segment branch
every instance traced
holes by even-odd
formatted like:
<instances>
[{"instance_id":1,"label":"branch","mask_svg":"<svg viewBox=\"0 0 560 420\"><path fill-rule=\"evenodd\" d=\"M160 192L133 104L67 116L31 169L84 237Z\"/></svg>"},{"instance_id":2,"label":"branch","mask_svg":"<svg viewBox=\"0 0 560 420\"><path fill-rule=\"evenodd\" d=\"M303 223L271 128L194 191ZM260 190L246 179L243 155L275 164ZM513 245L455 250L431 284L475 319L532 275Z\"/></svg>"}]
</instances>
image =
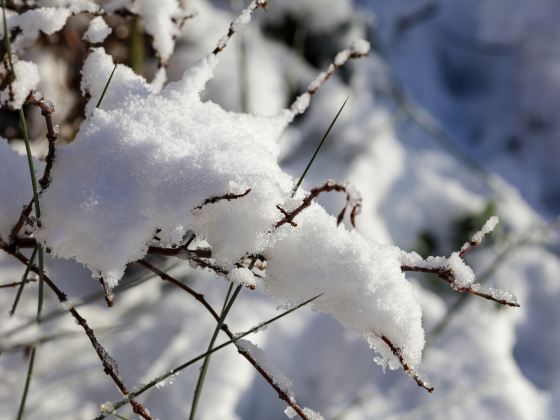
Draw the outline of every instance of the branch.
<instances>
[{"instance_id":1,"label":"branch","mask_svg":"<svg viewBox=\"0 0 560 420\"><path fill-rule=\"evenodd\" d=\"M49 277L35 266L30 264L29 260L21 253L12 251L9 247L0 242L0 248L17 259L36 273L42 275L44 281L55 294L60 302L71 314L79 325L83 328L102 364L105 372L114 382L119 390L126 398L130 393L125 384L123 379L118 371L118 365L97 339L93 330L88 324L85 318L80 315L72 304L68 300L66 294L59 289ZM147 420L153 420L148 412L143 405L134 399L130 399L129 401L135 413Z\"/></svg>"},{"instance_id":2,"label":"branch","mask_svg":"<svg viewBox=\"0 0 560 420\"><path fill-rule=\"evenodd\" d=\"M42 191L47 188L50 182L50 174L54 162L55 154L55 143L58 137L58 131L57 126L54 125L52 119L52 115L55 111L54 105L48 100L41 96L38 91L31 92L26 101L27 104L33 105L39 108L45 120L47 130L48 148L48 152L45 159L46 163L43 175L39 181L40 186ZM25 222L29 220L29 216L31 212L33 204L33 200L31 200L29 204L24 208L17 222L12 229L9 237L11 241L16 238Z\"/></svg>"},{"instance_id":3,"label":"branch","mask_svg":"<svg viewBox=\"0 0 560 420\"><path fill-rule=\"evenodd\" d=\"M223 51L226 47L228 43L232 36L241 30L245 26L250 22L252 13L259 7L265 9L265 11L268 6L268 0L252 0L248 7L243 10L237 18L233 20L231 24L227 34L225 35L219 40L217 45L211 54L216 55Z\"/></svg>"},{"instance_id":4,"label":"branch","mask_svg":"<svg viewBox=\"0 0 560 420\"><path fill-rule=\"evenodd\" d=\"M310 419L299 405L293 396L289 395L280 387L274 381L272 375L266 372L258 363L251 354L238 346L236 341L239 337L232 333L227 324L223 323L221 327L222 331L233 341L237 347L240 354L252 365L274 389L277 393L279 398L283 400L299 414L302 419ZM144 260L140 260L138 263L151 271L163 280L171 283L188 293L192 296L207 309L216 321L220 321L220 317L206 300L203 294L198 293L188 286Z\"/></svg>"},{"instance_id":5,"label":"branch","mask_svg":"<svg viewBox=\"0 0 560 420\"><path fill-rule=\"evenodd\" d=\"M205 206L207 205L216 203L223 200L231 201L232 200L244 197L251 191L251 187L243 193L239 194L231 193L227 193L221 196L216 196L208 198L200 205L194 208L196 209L200 209Z\"/></svg>"},{"instance_id":6,"label":"branch","mask_svg":"<svg viewBox=\"0 0 560 420\"><path fill-rule=\"evenodd\" d=\"M368 42L364 40L355 40L350 46L350 47L338 53L335 57L334 61L329 66L326 71L319 74L308 86L306 92L298 96L292 104L290 110L293 116L301 114L305 112L309 105L311 98L333 74L349 60L366 56L369 52L370 46Z\"/></svg>"},{"instance_id":7,"label":"branch","mask_svg":"<svg viewBox=\"0 0 560 420\"><path fill-rule=\"evenodd\" d=\"M0 285L0 288L10 288L22 285L23 284L29 283L31 282L35 282L36 280L35 278L32 278L24 280Z\"/></svg>"},{"instance_id":8,"label":"branch","mask_svg":"<svg viewBox=\"0 0 560 420\"><path fill-rule=\"evenodd\" d=\"M406 361L403 356L400 348L396 346L385 336L379 336L387 345L398 359L405 373L407 373L410 377L414 379L419 386L427 390L430 394L434 389L426 378L412 368Z\"/></svg>"},{"instance_id":9,"label":"branch","mask_svg":"<svg viewBox=\"0 0 560 420\"><path fill-rule=\"evenodd\" d=\"M311 205L312 201L324 192L330 192L334 191L339 192L344 192L346 195L346 203L344 207L337 217L337 225L341 224L347 208L351 208L350 219L351 223L355 228L355 218L360 212L362 199L349 188L347 184L340 184L333 181L326 181L323 185L312 189L309 194L305 197L300 205L291 211L287 211L278 205L277 207L284 216L284 218L277 222L273 227L278 228L287 223L291 224L293 227L298 225L293 221L295 217L305 209Z\"/></svg>"},{"instance_id":10,"label":"branch","mask_svg":"<svg viewBox=\"0 0 560 420\"><path fill-rule=\"evenodd\" d=\"M478 296L507 306L516 307L520 306L515 296L511 293L505 290L490 288L485 289L479 284L474 282L474 274L469 266L466 265L462 258L466 254L471 251L476 247L480 245L485 236L492 232L499 221L498 217L494 216L487 220L480 231L476 232L469 241L464 244L459 251L452 253L449 258L441 257L431 257L424 259L415 253L405 254L403 253L401 261L401 271L406 272L406 271L430 273L435 274L441 279L449 283L454 290Z\"/></svg>"}]
</instances>

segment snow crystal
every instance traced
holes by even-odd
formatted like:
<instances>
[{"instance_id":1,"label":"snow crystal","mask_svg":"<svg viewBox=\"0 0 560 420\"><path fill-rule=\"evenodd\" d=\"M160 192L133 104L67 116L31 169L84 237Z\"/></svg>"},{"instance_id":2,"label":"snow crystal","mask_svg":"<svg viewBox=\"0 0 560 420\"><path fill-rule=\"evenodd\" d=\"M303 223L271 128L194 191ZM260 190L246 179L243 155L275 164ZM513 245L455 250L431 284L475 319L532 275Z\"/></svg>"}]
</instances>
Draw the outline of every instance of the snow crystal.
<instances>
[{"instance_id":1,"label":"snow crystal","mask_svg":"<svg viewBox=\"0 0 560 420\"><path fill-rule=\"evenodd\" d=\"M324 420L324 418L320 413L313 411L313 410L306 407L306 408L303 409L303 411L308 419L313 420Z\"/></svg>"},{"instance_id":2,"label":"snow crystal","mask_svg":"<svg viewBox=\"0 0 560 420\"><path fill-rule=\"evenodd\" d=\"M453 284L454 287L461 288L469 287L475 280L475 276L473 271L460 257L458 251L451 254L448 260L449 268L452 270L454 279Z\"/></svg>"},{"instance_id":3,"label":"snow crystal","mask_svg":"<svg viewBox=\"0 0 560 420\"><path fill-rule=\"evenodd\" d=\"M370 45L368 41L362 39L358 39L353 41L350 47L350 49L353 53L361 55L367 55L370 49Z\"/></svg>"},{"instance_id":4,"label":"snow crystal","mask_svg":"<svg viewBox=\"0 0 560 420\"><path fill-rule=\"evenodd\" d=\"M235 342L240 352L248 354L256 361L257 365L261 367L270 377L273 383L279 387L293 402L294 399L294 394L292 390L293 384L291 380L285 376L283 372L278 369L267 357L265 353L258 347L250 341L242 339Z\"/></svg>"},{"instance_id":5,"label":"snow crystal","mask_svg":"<svg viewBox=\"0 0 560 420\"><path fill-rule=\"evenodd\" d=\"M155 385L157 389L162 389L169 385L171 385L175 382L176 378L182 374L182 371L179 371L175 373L156 383L156 385Z\"/></svg>"},{"instance_id":6,"label":"snow crystal","mask_svg":"<svg viewBox=\"0 0 560 420\"><path fill-rule=\"evenodd\" d=\"M495 228L499 222L499 218L496 216L491 216L485 223L481 229L481 230L474 234L472 238L472 241L476 243L480 243L485 236L494 231Z\"/></svg>"},{"instance_id":7,"label":"snow crystal","mask_svg":"<svg viewBox=\"0 0 560 420\"><path fill-rule=\"evenodd\" d=\"M102 16L98 16L91 20L87 30L84 34L83 39L91 43L99 43L103 42L108 35L113 31L106 23Z\"/></svg>"},{"instance_id":8,"label":"snow crystal","mask_svg":"<svg viewBox=\"0 0 560 420\"><path fill-rule=\"evenodd\" d=\"M349 49L347 49L338 53L335 57L335 58L334 62L336 66L340 66L342 65L349 59L351 52Z\"/></svg>"},{"instance_id":9,"label":"snow crystal","mask_svg":"<svg viewBox=\"0 0 560 420\"><path fill-rule=\"evenodd\" d=\"M311 96L308 92L305 93L297 97L292 106L291 109L294 114L301 114L305 112L309 105L310 104Z\"/></svg>"},{"instance_id":10,"label":"snow crystal","mask_svg":"<svg viewBox=\"0 0 560 420\"><path fill-rule=\"evenodd\" d=\"M249 23L251 19L251 10L247 8L243 10L241 14L232 22L231 29L234 32L238 32L241 28Z\"/></svg>"},{"instance_id":11,"label":"snow crystal","mask_svg":"<svg viewBox=\"0 0 560 420\"><path fill-rule=\"evenodd\" d=\"M100 408L102 413L111 414L115 412L115 408L114 404L110 401L104 402L106 403L101 404Z\"/></svg>"},{"instance_id":12,"label":"snow crystal","mask_svg":"<svg viewBox=\"0 0 560 420\"><path fill-rule=\"evenodd\" d=\"M40 81L40 77L38 68L34 63L26 61L14 61L14 72L16 76L15 80L9 85L0 91L0 106L15 109L21 108L31 91L37 88ZM0 66L0 80L3 80L7 75L8 71L4 66Z\"/></svg>"},{"instance_id":13,"label":"snow crystal","mask_svg":"<svg viewBox=\"0 0 560 420\"><path fill-rule=\"evenodd\" d=\"M229 280L240 285L253 289L256 287L255 278L254 274L248 269L244 267L239 267L231 270L228 276Z\"/></svg>"},{"instance_id":14,"label":"snow crystal","mask_svg":"<svg viewBox=\"0 0 560 420\"><path fill-rule=\"evenodd\" d=\"M18 220L22 210L30 201L32 197L32 188L29 169L26 157L19 154L12 150L5 139L0 136L0 178L3 182L0 182L0 238L7 240L11 230ZM42 164L35 161L35 167L37 171L42 171Z\"/></svg>"},{"instance_id":15,"label":"snow crystal","mask_svg":"<svg viewBox=\"0 0 560 420\"><path fill-rule=\"evenodd\" d=\"M489 295L497 301L502 301L509 302L514 304L518 304L517 297L511 292L506 290L493 288L491 287L485 288L478 284L472 284L471 289L476 292L482 292Z\"/></svg>"},{"instance_id":16,"label":"snow crystal","mask_svg":"<svg viewBox=\"0 0 560 420\"><path fill-rule=\"evenodd\" d=\"M290 406L288 406L284 411L284 412L289 419L292 419L296 417L297 416L297 412Z\"/></svg>"}]
</instances>

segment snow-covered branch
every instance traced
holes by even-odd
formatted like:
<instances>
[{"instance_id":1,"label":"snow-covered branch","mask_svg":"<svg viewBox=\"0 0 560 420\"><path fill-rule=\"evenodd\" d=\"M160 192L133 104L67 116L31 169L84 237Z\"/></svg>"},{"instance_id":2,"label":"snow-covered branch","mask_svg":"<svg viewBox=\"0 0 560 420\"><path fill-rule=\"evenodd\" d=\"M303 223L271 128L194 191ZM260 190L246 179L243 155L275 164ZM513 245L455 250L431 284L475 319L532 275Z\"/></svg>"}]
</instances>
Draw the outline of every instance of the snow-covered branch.
<instances>
[{"instance_id":1,"label":"snow-covered branch","mask_svg":"<svg viewBox=\"0 0 560 420\"><path fill-rule=\"evenodd\" d=\"M462 257L476 247L480 245L485 236L493 231L499 220L496 216L492 216L484 225L481 230L475 233L470 240L463 245L459 251L452 253L450 257L431 257L424 259L415 253L402 253L402 261L401 270L404 271L431 273L436 275L441 279L449 283L452 288L457 291L472 294L505 305L515 307L520 307L514 294L508 291L492 288L484 288L479 284L475 283L475 276L472 270L464 261Z\"/></svg>"}]
</instances>

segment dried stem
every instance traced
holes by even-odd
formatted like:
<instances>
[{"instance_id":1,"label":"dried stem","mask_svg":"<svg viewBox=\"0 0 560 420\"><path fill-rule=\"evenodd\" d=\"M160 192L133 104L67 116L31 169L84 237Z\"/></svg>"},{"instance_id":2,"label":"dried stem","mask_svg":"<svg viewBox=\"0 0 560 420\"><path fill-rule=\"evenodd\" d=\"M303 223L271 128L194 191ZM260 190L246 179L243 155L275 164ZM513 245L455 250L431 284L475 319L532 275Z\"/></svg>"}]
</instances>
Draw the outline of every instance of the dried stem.
<instances>
[{"instance_id":1,"label":"dried stem","mask_svg":"<svg viewBox=\"0 0 560 420\"><path fill-rule=\"evenodd\" d=\"M221 196L216 196L208 198L200 205L194 208L196 209L200 209L205 206L211 204L217 203L217 202L225 200L229 201L240 198L244 197L250 193L251 189L252 188L248 188L244 193L237 194L233 193L227 193Z\"/></svg>"},{"instance_id":2,"label":"dried stem","mask_svg":"<svg viewBox=\"0 0 560 420\"><path fill-rule=\"evenodd\" d=\"M347 186L348 185L336 183L333 181L326 181L323 185L313 188L307 196L303 200L301 204L292 211L287 211L278 205L277 207L284 216L284 218L277 222L273 227L278 228L287 223L291 224L293 227L298 225L293 221L296 216L302 212L305 208L309 207L314 199L324 192L330 192L334 191L339 192L344 192L346 195L346 205L339 214L337 218L337 225L341 223L345 214L347 208L351 206L351 212L350 217L351 223L355 228L355 217L360 213L361 207L361 198L357 197L353 197Z\"/></svg>"},{"instance_id":3,"label":"dried stem","mask_svg":"<svg viewBox=\"0 0 560 420\"><path fill-rule=\"evenodd\" d=\"M12 288L18 286L20 286L27 283L34 282L37 280L33 278L29 279L26 278L20 281L4 284L0 284L0 288Z\"/></svg>"},{"instance_id":4,"label":"dried stem","mask_svg":"<svg viewBox=\"0 0 560 420\"><path fill-rule=\"evenodd\" d=\"M163 280L171 283L188 293L204 306L218 322L220 317L206 300L204 296L183 283L144 260L141 260L137 262L157 275ZM288 404L304 419L308 418L301 407L297 403L294 398L290 397L286 392L276 385L271 375L259 366L257 361L247 352L243 352L238 349L245 359L251 363L263 377L275 390L280 398ZM243 337L245 335L234 335L226 324L222 323L219 328L230 338L230 342L234 342ZM208 351L215 351L217 347L210 350Z\"/></svg>"},{"instance_id":5,"label":"dried stem","mask_svg":"<svg viewBox=\"0 0 560 420\"><path fill-rule=\"evenodd\" d=\"M105 372L114 382L121 393L125 396L129 395L130 393L118 371L118 367L115 361L100 343L95 335L94 331L89 326L85 318L81 316L73 305L68 300L66 294L59 289L53 281L38 268L30 263L28 259L21 253L11 251L8 246L0 243L1 248L27 266L32 271L38 274L43 274L43 280L55 294L60 302L64 305L74 318L78 324L82 327L93 346L103 366ZM152 420L152 418L146 409L137 401L130 399L129 401L135 413L147 420Z\"/></svg>"},{"instance_id":6,"label":"dried stem","mask_svg":"<svg viewBox=\"0 0 560 420\"><path fill-rule=\"evenodd\" d=\"M412 377L419 386L425 389L430 393L433 392L434 389L424 377L413 369L404 358L402 354L402 350L398 347L393 344L386 336L379 336L387 345L398 359L405 373Z\"/></svg>"},{"instance_id":7,"label":"dried stem","mask_svg":"<svg viewBox=\"0 0 560 420\"><path fill-rule=\"evenodd\" d=\"M456 284L454 272L451 268L445 267L429 267L421 266L401 265L401 271L406 272L421 272L435 274L441 279L452 285L453 289L460 292L478 296L501 304L513 307L520 307L519 303L505 298L501 298L497 297L489 291L486 291L477 284L473 284L466 286L459 286Z\"/></svg>"},{"instance_id":8,"label":"dried stem","mask_svg":"<svg viewBox=\"0 0 560 420\"><path fill-rule=\"evenodd\" d=\"M228 43L232 36L241 30L250 20L252 14L257 8L261 8L266 9L268 5L268 0L252 0L248 7L244 9L238 17L231 23L229 28L228 33L219 40L217 45L213 51L212 50L212 55L216 55L223 51L226 47Z\"/></svg>"}]
</instances>

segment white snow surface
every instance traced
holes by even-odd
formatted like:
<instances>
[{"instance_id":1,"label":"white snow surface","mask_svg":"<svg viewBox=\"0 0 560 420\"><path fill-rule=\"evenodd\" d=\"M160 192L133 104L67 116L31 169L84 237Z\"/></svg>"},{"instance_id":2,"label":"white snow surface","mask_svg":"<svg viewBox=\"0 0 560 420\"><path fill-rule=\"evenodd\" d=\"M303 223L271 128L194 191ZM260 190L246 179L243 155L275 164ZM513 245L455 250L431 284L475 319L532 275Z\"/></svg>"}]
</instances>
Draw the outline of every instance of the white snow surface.
<instances>
[{"instance_id":1,"label":"white snow surface","mask_svg":"<svg viewBox=\"0 0 560 420\"><path fill-rule=\"evenodd\" d=\"M0 91L0 107L8 107L12 109L17 109L21 108L31 91L36 89L40 81L40 76L38 68L34 63L28 61L18 60L14 55L13 60L14 72L16 76L15 80ZM7 75L8 71L4 66L0 66L0 81Z\"/></svg>"},{"instance_id":2,"label":"white snow surface","mask_svg":"<svg viewBox=\"0 0 560 420\"><path fill-rule=\"evenodd\" d=\"M84 34L83 39L91 43L99 43L103 42L106 38L112 31L112 30L101 16L97 16L90 21L87 31Z\"/></svg>"},{"instance_id":3,"label":"white snow surface","mask_svg":"<svg viewBox=\"0 0 560 420\"><path fill-rule=\"evenodd\" d=\"M58 148L50 186L41 196L42 228L35 234L58 257L73 258L90 268L95 276L102 276L110 288L117 284L127 264L145 256L149 244L180 245L188 228L210 244L217 263L229 270L246 254L263 253L269 257L266 291L284 302L296 303L323 292L312 308L332 315L345 326L364 335L392 369L397 367L397 360L376 335L385 335L402 350L407 361L414 367L419 363L424 342L420 310L400 269L399 249L368 242L355 232L336 227L335 219L316 204L297 217L298 228L286 225L276 231L273 226L282 216L275 205L285 203L294 181L278 167L278 138L294 113L286 110L274 117L260 117L229 112L210 102L201 102L199 94L219 60L210 55L188 71L180 81L168 84L159 95L142 79L120 64L100 109L93 110L71 144ZM95 49L88 58L83 71L85 89L99 92L105 75L109 74L114 64L102 49ZM206 199L228 193L243 193L250 189L244 198L201 206Z\"/></svg>"}]
</instances>

